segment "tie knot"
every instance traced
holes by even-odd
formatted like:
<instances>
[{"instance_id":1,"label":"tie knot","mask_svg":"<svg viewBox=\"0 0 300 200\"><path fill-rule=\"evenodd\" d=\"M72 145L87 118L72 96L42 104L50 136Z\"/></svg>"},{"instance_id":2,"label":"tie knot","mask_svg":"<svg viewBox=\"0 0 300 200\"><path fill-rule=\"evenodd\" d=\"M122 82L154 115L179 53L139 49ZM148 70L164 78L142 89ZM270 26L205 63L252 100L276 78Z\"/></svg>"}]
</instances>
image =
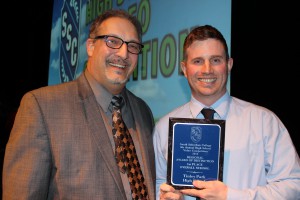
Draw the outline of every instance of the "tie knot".
<instances>
[{"instance_id":1,"label":"tie knot","mask_svg":"<svg viewBox=\"0 0 300 200\"><path fill-rule=\"evenodd\" d=\"M203 108L201 111L202 114L204 115L205 119L213 119L214 117L215 110L208 108Z\"/></svg>"},{"instance_id":2,"label":"tie knot","mask_svg":"<svg viewBox=\"0 0 300 200\"><path fill-rule=\"evenodd\" d=\"M112 102L113 107L120 108L121 108L122 101L122 97L120 96L113 96L112 99L111 104Z\"/></svg>"}]
</instances>

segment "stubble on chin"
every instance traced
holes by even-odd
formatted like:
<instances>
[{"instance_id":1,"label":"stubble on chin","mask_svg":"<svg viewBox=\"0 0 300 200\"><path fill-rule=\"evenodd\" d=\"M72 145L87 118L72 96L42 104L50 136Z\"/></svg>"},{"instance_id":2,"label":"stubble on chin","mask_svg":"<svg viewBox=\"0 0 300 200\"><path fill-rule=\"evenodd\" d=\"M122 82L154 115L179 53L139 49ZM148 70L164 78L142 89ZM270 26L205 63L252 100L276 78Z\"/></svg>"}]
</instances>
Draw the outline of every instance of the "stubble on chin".
<instances>
[{"instance_id":1,"label":"stubble on chin","mask_svg":"<svg viewBox=\"0 0 300 200\"><path fill-rule=\"evenodd\" d=\"M115 85L119 85L126 84L128 80L127 76L126 78L122 79L119 78L111 79L110 78L110 82Z\"/></svg>"}]
</instances>

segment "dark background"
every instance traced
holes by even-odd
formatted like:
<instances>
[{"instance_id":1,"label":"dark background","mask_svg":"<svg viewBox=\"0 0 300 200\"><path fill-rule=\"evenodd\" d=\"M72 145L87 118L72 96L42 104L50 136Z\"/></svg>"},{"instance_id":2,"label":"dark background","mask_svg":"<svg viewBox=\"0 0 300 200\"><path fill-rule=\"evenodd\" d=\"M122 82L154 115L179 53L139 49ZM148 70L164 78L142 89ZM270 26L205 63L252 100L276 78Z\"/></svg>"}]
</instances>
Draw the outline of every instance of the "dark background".
<instances>
[{"instance_id":1,"label":"dark background","mask_svg":"<svg viewBox=\"0 0 300 200\"><path fill-rule=\"evenodd\" d=\"M282 121L289 131L299 154L300 151L299 141L295 137L300 133L298 116L299 112L299 74L300 62L299 39L300 35L299 28L299 12L296 5L289 2L262 1L254 0L250 1L232 0L232 21L231 54L234 60L231 78L231 94L236 97L265 107L273 111ZM2 48L10 55L3 59L7 64L2 64L0 84L0 114L0 158L1 172L5 148L17 109L21 98L27 91L47 85L50 48L50 41L52 14L52 0L36 1L26 1L26 5L12 5L19 20L9 20L11 28L3 29L12 34L4 38L9 44Z\"/></svg>"}]
</instances>

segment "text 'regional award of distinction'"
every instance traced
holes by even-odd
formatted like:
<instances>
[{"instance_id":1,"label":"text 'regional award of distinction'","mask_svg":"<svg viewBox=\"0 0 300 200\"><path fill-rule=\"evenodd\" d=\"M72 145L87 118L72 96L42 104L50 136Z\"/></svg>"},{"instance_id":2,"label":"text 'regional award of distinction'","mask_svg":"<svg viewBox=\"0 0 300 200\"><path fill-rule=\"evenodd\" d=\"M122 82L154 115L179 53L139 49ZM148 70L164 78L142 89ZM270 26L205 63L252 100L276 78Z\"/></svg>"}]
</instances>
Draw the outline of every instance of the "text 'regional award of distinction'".
<instances>
[{"instance_id":1,"label":"text 'regional award of distinction'","mask_svg":"<svg viewBox=\"0 0 300 200\"><path fill-rule=\"evenodd\" d=\"M171 118L169 120L168 154L167 183L178 189L182 189L193 188L192 180L218 180L222 181L223 171L224 148L225 132L225 120L194 119L194 118Z\"/></svg>"}]
</instances>

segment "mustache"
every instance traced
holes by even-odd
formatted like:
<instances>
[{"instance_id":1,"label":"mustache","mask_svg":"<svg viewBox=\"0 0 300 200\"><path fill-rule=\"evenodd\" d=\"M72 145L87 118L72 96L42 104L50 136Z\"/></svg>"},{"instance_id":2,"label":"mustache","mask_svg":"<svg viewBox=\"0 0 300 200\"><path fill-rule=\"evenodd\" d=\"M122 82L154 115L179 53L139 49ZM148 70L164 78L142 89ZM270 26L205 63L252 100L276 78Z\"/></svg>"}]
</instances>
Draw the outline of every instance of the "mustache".
<instances>
[{"instance_id":1,"label":"mustache","mask_svg":"<svg viewBox=\"0 0 300 200\"><path fill-rule=\"evenodd\" d=\"M126 67L131 66L131 62L129 60L125 60L119 57L111 57L113 58L109 58L105 61L107 61L107 63L113 63L119 65L125 66Z\"/></svg>"}]
</instances>

